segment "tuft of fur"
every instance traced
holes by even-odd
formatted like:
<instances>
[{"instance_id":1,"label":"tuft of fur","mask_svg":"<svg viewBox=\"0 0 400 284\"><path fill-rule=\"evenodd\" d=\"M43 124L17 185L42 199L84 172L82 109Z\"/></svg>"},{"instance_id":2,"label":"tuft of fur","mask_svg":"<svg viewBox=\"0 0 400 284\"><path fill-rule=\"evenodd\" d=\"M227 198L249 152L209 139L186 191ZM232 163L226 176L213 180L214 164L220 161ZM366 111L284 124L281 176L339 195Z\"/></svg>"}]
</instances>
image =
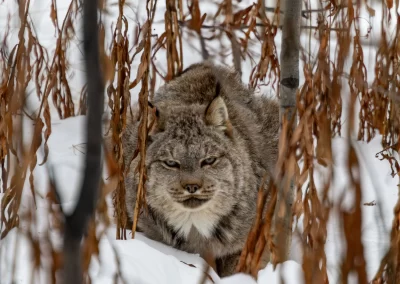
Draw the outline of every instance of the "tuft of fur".
<instances>
[{"instance_id":1,"label":"tuft of fur","mask_svg":"<svg viewBox=\"0 0 400 284\"><path fill-rule=\"evenodd\" d=\"M242 250L256 213L257 192L265 170L274 166L278 151L279 108L276 101L262 96L257 96L242 84L237 72L207 62L190 66L178 77L161 87L156 94L152 103L157 110L157 117L150 132L146 153L147 180L146 185L146 194L147 210L140 213L138 229L150 238L188 252L203 255L211 254L216 260L217 271L222 277L233 273L241 250ZM131 164L126 182L128 216L132 219L136 196L138 177L134 172L138 162L136 158ZM133 119L129 124L123 137L125 164L129 162L136 148L138 123Z\"/></svg>"}]
</instances>

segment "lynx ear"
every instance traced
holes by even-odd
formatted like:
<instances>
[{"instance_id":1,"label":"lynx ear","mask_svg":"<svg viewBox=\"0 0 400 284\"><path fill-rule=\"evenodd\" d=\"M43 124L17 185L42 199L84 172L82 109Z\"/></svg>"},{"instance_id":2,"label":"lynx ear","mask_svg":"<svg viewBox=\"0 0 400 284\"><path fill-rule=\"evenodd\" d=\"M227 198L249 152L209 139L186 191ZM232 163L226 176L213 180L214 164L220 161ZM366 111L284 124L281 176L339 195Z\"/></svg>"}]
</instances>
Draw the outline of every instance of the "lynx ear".
<instances>
[{"instance_id":1,"label":"lynx ear","mask_svg":"<svg viewBox=\"0 0 400 284\"><path fill-rule=\"evenodd\" d=\"M221 130L226 132L230 137L231 135L232 129L231 124L229 120L228 111L225 103L221 96L217 96L209 105L206 110L205 119L207 124L210 125L214 126Z\"/></svg>"},{"instance_id":2,"label":"lynx ear","mask_svg":"<svg viewBox=\"0 0 400 284\"><path fill-rule=\"evenodd\" d=\"M163 122L164 120L160 112L157 107L153 106L154 105L149 102L148 103L148 117L147 121L148 133L150 135L160 132L164 130L164 124Z\"/></svg>"}]
</instances>

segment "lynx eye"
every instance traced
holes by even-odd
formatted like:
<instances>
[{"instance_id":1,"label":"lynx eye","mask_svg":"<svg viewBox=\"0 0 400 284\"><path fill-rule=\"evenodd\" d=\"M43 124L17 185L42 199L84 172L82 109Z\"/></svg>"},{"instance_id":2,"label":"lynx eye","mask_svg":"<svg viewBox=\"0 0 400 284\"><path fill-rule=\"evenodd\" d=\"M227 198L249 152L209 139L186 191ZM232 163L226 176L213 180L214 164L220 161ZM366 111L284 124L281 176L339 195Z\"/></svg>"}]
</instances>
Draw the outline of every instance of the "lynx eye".
<instances>
[{"instance_id":1,"label":"lynx eye","mask_svg":"<svg viewBox=\"0 0 400 284\"><path fill-rule=\"evenodd\" d=\"M205 159L201 162L201 167L204 167L205 166L214 164L216 161L218 159L214 157L210 157Z\"/></svg>"},{"instance_id":2,"label":"lynx eye","mask_svg":"<svg viewBox=\"0 0 400 284\"><path fill-rule=\"evenodd\" d=\"M167 167L174 168L179 168L180 166L180 164L179 163L172 160L168 160L164 161L164 163Z\"/></svg>"}]
</instances>

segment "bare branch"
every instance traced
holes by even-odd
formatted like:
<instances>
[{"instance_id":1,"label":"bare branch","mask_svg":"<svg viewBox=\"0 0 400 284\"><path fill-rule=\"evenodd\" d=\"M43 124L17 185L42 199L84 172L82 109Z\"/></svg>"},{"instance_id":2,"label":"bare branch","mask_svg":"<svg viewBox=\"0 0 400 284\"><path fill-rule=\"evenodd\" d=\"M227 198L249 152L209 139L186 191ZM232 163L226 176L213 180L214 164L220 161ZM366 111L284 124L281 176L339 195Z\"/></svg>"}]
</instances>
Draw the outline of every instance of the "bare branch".
<instances>
[{"instance_id":1,"label":"bare branch","mask_svg":"<svg viewBox=\"0 0 400 284\"><path fill-rule=\"evenodd\" d=\"M209 53L206 47L205 40L201 33L200 31L199 36L201 48L201 51L203 60L207 60L209 57Z\"/></svg>"},{"instance_id":2,"label":"bare branch","mask_svg":"<svg viewBox=\"0 0 400 284\"><path fill-rule=\"evenodd\" d=\"M76 207L72 215L66 216L65 227L64 250L64 272L63 279L65 284L70 283L78 284L83 282L81 266L81 241L84 234L87 229L88 223L94 212L99 188L102 168L101 163L102 127L102 118L104 103L104 91L103 78L99 59L98 28L97 10L98 4L97 0L90 1L86 0L83 4L83 19L84 45L85 65L87 73L88 107L88 112L86 124L86 136L87 146L83 184L82 185L78 202Z\"/></svg>"},{"instance_id":3,"label":"bare branch","mask_svg":"<svg viewBox=\"0 0 400 284\"><path fill-rule=\"evenodd\" d=\"M218 25L202 25L201 28L202 29L220 30L224 31L227 29L226 25L222 24ZM327 30L334 32L348 32L348 29L342 28L328 28ZM247 25L241 25L239 26L232 26L231 29L234 30L241 30L251 28ZM318 26L301 25L299 29L312 29L316 30L321 28ZM180 27L187 27L187 26L186 22L180 21L178 21ZM257 23L256 26L259 27L267 27L266 25L261 23ZM274 27L278 26L272 24L268 26ZM278 28L282 29L283 25L279 25Z\"/></svg>"},{"instance_id":4,"label":"bare branch","mask_svg":"<svg viewBox=\"0 0 400 284\"><path fill-rule=\"evenodd\" d=\"M301 19L300 15L302 3L302 0L286 0L284 21L283 22L281 57L280 105L280 111L281 133L279 144L279 153L285 153L279 157L284 159L282 169L278 169L278 174L281 180L277 197L277 203L274 218L274 243L277 247L278 253L273 261L275 264L286 260L289 254L291 239L291 229L293 193L294 183L293 176L294 170L291 164L289 155L293 157L288 149L291 133L296 124L296 92L299 85L299 63L300 41L300 23Z\"/></svg>"},{"instance_id":5,"label":"bare branch","mask_svg":"<svg viewBox=\"0 0 400 284\"><path fill-rule=\"evenodd\" d=\"M235 34L235 32L232 28L233 17L232 4L232 0L226 0L225 4L226 14L225 25L226 23L226 33L231 43L232 51L232 55L234 67L236 71L240 74L240 77L242 75L241 60L241 48L239 44L238 43L237 38Z\"/></svg>"}]
</instances>

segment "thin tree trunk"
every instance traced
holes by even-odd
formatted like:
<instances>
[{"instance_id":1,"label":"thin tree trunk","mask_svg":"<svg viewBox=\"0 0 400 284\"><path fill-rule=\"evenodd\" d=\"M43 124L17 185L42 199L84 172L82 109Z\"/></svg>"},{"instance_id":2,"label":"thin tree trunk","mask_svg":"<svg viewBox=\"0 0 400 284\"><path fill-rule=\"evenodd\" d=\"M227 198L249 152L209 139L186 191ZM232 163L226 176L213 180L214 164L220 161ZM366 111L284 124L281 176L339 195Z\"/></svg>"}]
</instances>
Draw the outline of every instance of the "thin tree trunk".
<instances>
[{"instance_id":1,"label":"thin tree trunk","mask_svg":"<svg viewBox=\"0 0 400 284\"><path fill-rule=\"evenodd\" d=\"M81 243L83 236L87 229L89 221L94 213L99 189L102 170L101 159L102 133L102 119L104 104L104 87L99 58L98 21L97 14L98 0L84 0L83 7L84 52L87 81L88 101L88 112L86 124L86 142L87 140L84 177L78 202L72 215L66 216L65 225L64 248L64 260L63 283L69 283L78 284L83 283L81 257Z\"/></svg>"},{"instance_id":2,"label":"thin tree trunk","mask_svg":"<svg viewBox=\"0 0 400 284\"><path fill-rule=\"evenodd\" d=\"M296 92L299 85L299 61L300 39L300 25L302 0L285 0L284 7L285 7L283 24L281 53L280 58L281 70L280 93L280 113L281 131L284 120L292 122L292 130L296 125ZM288 258L290 251L292 230L292 206L294 193L293 192L294 188L293 171L289 171L287 166L285 170L279 178L280 182L277 200L277 205L275 209L273 230L274 234L274 243L277 247L277 252L273 261L275 263L283 262ZM288 147L288 141L280 141L279 146ZM288 138L287 134L280 137ZM286 152L287 148L279 150Z\"/></svg>"}]
</instances>

